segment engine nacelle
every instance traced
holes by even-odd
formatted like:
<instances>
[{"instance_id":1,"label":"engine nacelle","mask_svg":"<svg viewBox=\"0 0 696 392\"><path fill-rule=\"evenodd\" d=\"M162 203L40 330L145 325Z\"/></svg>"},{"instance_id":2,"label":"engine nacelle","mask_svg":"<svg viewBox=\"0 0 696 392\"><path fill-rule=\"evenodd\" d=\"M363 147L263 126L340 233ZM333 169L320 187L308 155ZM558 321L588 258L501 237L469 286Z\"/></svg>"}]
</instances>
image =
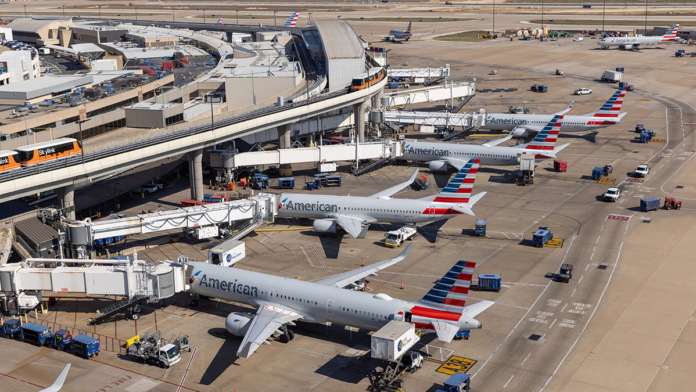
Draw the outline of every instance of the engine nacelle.
<instances>
[{"instance_id":1,"label":"engine nacelle","mask_svg":"<svg viewBox=\"0 0 696 392\"><path fill-rule=\"evenodd\" d=\"M529 136L529 132L528 131L526 128L516 127L512 130L513 139L514 138L525 138Z\"/></svg>"},{"instance_id":2,"label":"engine nacelle","mask_svg":"<svg viewBox=\"0 0 696 392\"><path fill-rule=\"evenodd\" d=\"M626 44L628 45L624 45L624 49L629 50L633 49L633 45L631 44Z\"/></svg>"},{"instance_id":3,"label":"engine nacelle","mask_svg":"<svg viewBox=\"0 0 696 392\"><path fill-rule=\"evenodd\" d=\"M313 231L321 233L337 233L337 227L336 222L330 219L321 219L313 221Z\"/></svg>"},{"instance_id":4,"label":"engine nacelle","mask_svg":"<svg viewBox=\"0 0 696 392\"><path fill-rule=\"evenodd\" d=\"M429 164L429 168L431 171L442 172L446 172L448 169L448 164L446 161L440 160L434 160L436 161L431 161Z\"/></svg>"},{"instance_id":5,"label":"engine nacelle","mask_svg":"<svg viewBox=\"0 0 696 392\"><path fill-rule=\"evenodd\" d=\"M249 327L251 323L252 319L250 314L233 312L234 313L229 314L226 320L225 324L226 330L234 336L243 337L245 336Z\"/></svg>"}]
</instances>

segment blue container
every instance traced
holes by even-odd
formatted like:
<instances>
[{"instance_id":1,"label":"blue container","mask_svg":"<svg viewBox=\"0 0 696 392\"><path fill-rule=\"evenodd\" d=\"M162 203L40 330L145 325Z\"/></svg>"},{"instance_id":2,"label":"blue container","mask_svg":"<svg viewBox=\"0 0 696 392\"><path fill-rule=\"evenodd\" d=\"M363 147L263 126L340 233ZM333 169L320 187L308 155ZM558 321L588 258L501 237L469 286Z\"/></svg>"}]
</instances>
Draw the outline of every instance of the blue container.
<instances>
[{"instance_id":1,"label":"blue container","mask_svg":"<svg viewBox=\"0 0 696 392\"><path fill-rule=\"evenodd\" d=\"M543 247L552 237L552 236L549 230L545 229L538 229L533 235L533 245L536 247Z\"/></svg>"},{"instance_id":2,"label":"blue container","mask_svg":"<svg viewBox=\"0 0 696 392\"><path fill-rule=\"evenodd\" d=\"M308 190L321 189L321 179L319 178L314 178L312 182L308 182L306 183L307 187Z\"/></svg>"},{"instance_id":3,"label":"blue container","mask_svg":"<svg viewBox=\"0 0 696 392\"><path fill-rule=\"evenodd\" d=\"M680 51L679 51L675 53L675 56L678 57L684 57L684 53Z\"/></svg>"},{"instance_id":4,"label":"blue container","mask_svg":"<svg viewBox=\"0 0 696 392\"><path fill-rule=\"evenodd\" d=\"M115 91L113 87L107 87L106 92L109 93L114 93Z\"/></svg>"},{"instance_id":5,"label":"blue container","mask_svg":"<svg viewBox=\"0 0 696 392\"><path fill-rule=\"evenodd\" d=\"M342 182L342 179L340 175L329 175L324 178L324 185L328 187L333 186L341 186Z\"/></svg>"},{"instance_id":6,"label":"blue container","mask_svg":"<svg viewBox=\"0 0 696 392\"><path fill-rule=\"evenodd\" d=\"M625 72L624 67L616 67L615 70L616 68L616 72Z\"/></svg>"},{"instance_id":7,"label":"blue container","mask_svg":"<svg viewBox=\"0 0 696 392\"><path fill-rule=\"evenodd\" d=\"M52 336L50 327L45 326L29 322L21 326L21 335L23 340L29 341L35 343L40 346L42 346L50 342Z\"/></svg>"},{"instance_id":8,"label":"blue container","mask_svg":"<svg viewBox=\"0 0 696 392\"><path fill-rule=\"evenodd\" d=\"M598 180L603 176L604 168L600 167L595 167L592 172L592 179L597 180Z\"/></svg>"},{"instance_id":9,"label":"blue container","mask_svg":"<svg viewBox=\"0 0 696 392\"><path fill-rule=\"evenodd\" d=\"M637 124L635 128L635 131L638 132L642 132L644 131L644 127L643 124Z\"/></svg>"},{"instance_id":10,"label":"blue container","mask_svg":"<svg viewBox=\"0 0 696 392\"><path fill-rule=\"evenodd\" d=\"M70 347L72 343L72 337L69 331L65 329L62 329L55 332L51 338L50 345L62 352L66 347Z\"/></svg>"},{"instance_id":11,"label":"blue container","mask_svg":"<svg viewBox=\"0 0 696 392\"><path fill-rule=\"evenodd\" d=\"M650 142L652 134L648 132L641 132L640 139L641 143L646 143Z\"/></svg>"},{"instance_id":12,"label":"blue container","mask_svg":"<svg viewBox=\"0 0 696 392\"><path fill-rule=\"evenodd\" d=\"M279 185L280 189L293 189L295 185L295 179L291 177L288 177L284 178L279 178Z\"/></svg>"},{"instance_id":13,"label":"blue container","mask_svg":"<svg viewBox=\"0 0 696 392\"><path fill-rule=\"evenodd\" d=\"M98 355L100 351L99 346L99 341L96 339L83 334L78 335L73 338L72 346L73 352L77 355L82 356L86 358L90 358L95 355Z\"/></svg>"},{"instance_id":14,"label":"blue container","mask_svg":"<svg viewBox=\"0 0 696 392\"><path fill-rule=\"evenodd\" d=\"M640 207L641 211L645 212L659 209L660 205L660 199L654 197L652 198L641 199L640 203Z\"/></svg>"},{"instance_id":15,"label":"blue container","mask_svg":"<svg viewBox=\"0 0 696 392\"><path fill-rule=\"evenodd\" d=\"M396 82L390 82L389 84L389 88L392 88L393 89L398 87L398 83Z\"/></svg>"},{"instance_id":16,"label":"blue container","mask_svg":"<svg viewBox=\"0 0 696 392\"><path fill-rule=\"evenodd\" d=\"M4 322L4 324L0 328L0 336L5 337L12 339L17 338L15 337L21 336L21 323L19 319L11 319Z\"/></svg>"},{"instance_id":17,"label":"blue container","mask_svg":"<svg viewBox=\"0 0 696 392\"><path fill-rule=\"evenodd\" d=\"M478 236L484 236L486 235L487 221L488 220L482 219L477 219L475 223L475 235Z\"/></svg>"},{"instance_id":18,"label":"blue container","mask_svg":"<svg viewBox=\"0 0 696 392\"><path fill-rule=\"evenodd\" d=\"M501 279L502 279L500 274L478 274L478 287L477 285L479 291L484 290L490 290L494 291L499 292L501 288Z\"/></svg>"},{"instance_id":19,"label":"blue container","mask_svg":"<svg viewBox=\"0 0 696 392\"><path fill-rule=\"evenodd\" d=\"M157 74L160 79L164 77L164 72L160 71L158 71Z\"/></svg>"},{"instance_id":20,"label":"blue container","mask_svg":"<svg viewBox=\"0 0 696 392\"><path fill-rule=\"evenodd\" d=\"M470 375L463 373L455 372L448 380L444 382L443 386L445 392L459 392L468 391L470 388Z\"/></svg>"}]
</instances>

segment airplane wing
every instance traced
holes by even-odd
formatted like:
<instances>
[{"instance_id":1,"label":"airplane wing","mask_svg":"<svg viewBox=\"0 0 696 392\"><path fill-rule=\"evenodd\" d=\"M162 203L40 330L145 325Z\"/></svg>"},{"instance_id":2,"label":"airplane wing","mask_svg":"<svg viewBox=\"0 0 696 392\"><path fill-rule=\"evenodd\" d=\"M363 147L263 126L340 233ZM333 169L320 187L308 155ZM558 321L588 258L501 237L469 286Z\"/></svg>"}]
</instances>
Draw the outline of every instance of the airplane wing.
<instances>
[{"instance_id":1,"label":"airplane wing","mask_svg":"<svg viewBox=\"0 0 696 392\"><path fill-rule=\"evenodd\" d=\"M471 305L465 306L462 314L467 316L473 318L494 304L496 302L484 300L482 301Z\"/></svg>"},{"instance_id":2,"label":"airplane wing","mask_svg":"<svg viewBox=\"0 0 696 392\"><path fill-rule=\"evenodd\" d=\"M433 34L435 33L435 30L432 31L434 32L426 33L412 33L411 36L417 36Z\"/></svg>"},{"instance_id":3,"label":"airplane wing","mask_svg":"<svg viewBox=\"0 0 696 392\"><path fill-rule=\"evenodd\" d=\"M371 34L371 36L375 36L385 38L396 38L396 36L392 35L377 35Z\"/></svg>"},{"instance_id":4,"label":"airplane wing","mask_svg":"<svg viewBox=\"0 0 696 392\"><path fill-rule=\"evenodd\" d=\"M353 238L358 238L363 230L365 224L370 222L370 220L366 218L361 218L352 216L342 215L333 215L331 219L332 219L340 226ZM374 221L374 219L371 220Z\"/></svg>"},{"instance_id":5,"label":"airplane wing","mask_svg":"<svg viewBox=\"0 0 696 392\"><path fill-rule=\"evenodd\" d=\"M399 262L405 258L413 244L409 244L397 257L379 262L363 267L340 274L321 280L316 283L328 286L333 286L341 288L366 277L374 274L378 271L388 267Z\"/></svg>"},{"instance_id":6,"label":"airplane wing","mask_svg":"<svg viewBox=\"0 0 696 392\"><path fill-rule=\"evenodd\" d=\"M302 317L299 313L295 312L291 308L272 303L267 303L259 308L249 327L249 328L237 352L238 357L248 358L262 344L268 344L267 339L276 332L279 328L285 324L296 320Z\"/></svg>"},{"instance_id":7,"label":"airplane wing","mask_svg":"<svg viewBox=\"0 0 696 392\"><path fill-rule=\"evenodd\" d=\"M48 387L38 392L57 392L62 388L68 374L71 365L69 362L52 384Z\"/></svg>"},{"instance_id":8,"label":"airplane wing","mask_svg":"<svg viewBox=\"0 0 696 392\"><path fill-rule=\"evenodd\" d=\"M407 187L413 183L417 177L419 169L417 169L406 182L396 185L392 187L370 196L368 196L372 198L383 199L388 199L396 193L401 190Z\"/></svg>"},{"instance_id":9,"label":"airplane wing","mask_svg":"<svg viewBox=\"0 0 696 392\"><path fill-rule=\"evenodd\" d=\"M489 147L495 146L509 140L513 137L514 132L509 132L511 133L507 136L503 138L497 139L483 144L482 146Z\"/></svg>"},{"instance_id":10,"label":"airplane wing","mask_svg":"<svg viewBox=\"0 0 696 392\"><path fill-rule=\"evenodd\" d=\"M556 115L562 115L570 111L574 103L574 102L575 101L571 102L569 106L565 109L559 112L553 114Z\"/></svg>"},{"instance_id":11,"label":"airplane wing","mask_svg":"<svg viewBox=\"0 0 696 392\"><path fill-rule=\"evenodd\" d=\"M468 160L462 160L454 158L445 158L445 161L459 171L460 170L467 164Z\"/></svg>"}]
</instances>

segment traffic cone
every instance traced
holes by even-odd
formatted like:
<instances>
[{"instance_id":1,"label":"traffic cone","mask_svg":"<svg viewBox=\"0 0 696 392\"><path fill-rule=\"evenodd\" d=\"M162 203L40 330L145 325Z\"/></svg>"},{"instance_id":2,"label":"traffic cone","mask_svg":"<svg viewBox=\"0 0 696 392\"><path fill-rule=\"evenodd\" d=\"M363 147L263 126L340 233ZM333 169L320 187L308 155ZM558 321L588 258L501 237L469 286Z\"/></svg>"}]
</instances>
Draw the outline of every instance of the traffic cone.
<instances>
[{"instance_id":1,"label":"traffic cone","mask_svg":"<svg viewBox=\"0 0 696 392\"><path fill-rule=\"evenodd\" d=\"M400 289L404 289L403 281L402 279Z\"/></svg>"},{"instance_id":2,"label":"traffic cone","mask_svg":"<svg viewBox=\"0 0 696 392\"><path fill-rule=\"evenodd\" d=\"M362 258L361 266L364 267L365 266L364 263L364 258Z\"/></svg>"}]
</instances>

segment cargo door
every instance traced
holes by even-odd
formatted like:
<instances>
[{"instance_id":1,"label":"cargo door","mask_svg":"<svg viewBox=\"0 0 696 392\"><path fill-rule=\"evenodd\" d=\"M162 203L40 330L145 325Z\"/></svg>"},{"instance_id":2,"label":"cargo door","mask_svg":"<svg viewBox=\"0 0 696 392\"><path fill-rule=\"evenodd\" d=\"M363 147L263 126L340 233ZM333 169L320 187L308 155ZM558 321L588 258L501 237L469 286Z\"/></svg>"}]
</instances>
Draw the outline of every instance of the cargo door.
<instances>
[{"instance_id":1,"label":"cargo door","mask_svg":"<svg viewBox=\"0 0 696 392\"><path fill-rule=\"evenodd\" d=\"M327 314L330 315L334 315L334 309L335 301L330 299L327 302Z\"/></svg>"}]
</instances>

